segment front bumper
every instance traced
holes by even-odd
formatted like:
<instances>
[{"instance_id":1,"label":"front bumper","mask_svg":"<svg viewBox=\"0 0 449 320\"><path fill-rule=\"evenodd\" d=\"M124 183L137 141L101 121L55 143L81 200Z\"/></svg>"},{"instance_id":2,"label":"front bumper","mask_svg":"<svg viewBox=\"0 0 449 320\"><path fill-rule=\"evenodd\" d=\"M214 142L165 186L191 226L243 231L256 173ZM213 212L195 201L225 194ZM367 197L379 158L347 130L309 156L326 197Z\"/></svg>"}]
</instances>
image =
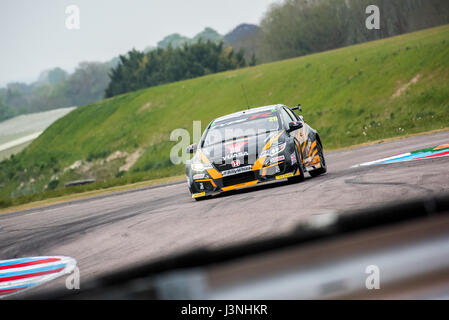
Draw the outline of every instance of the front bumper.
<instances>
[{"instance_id":1,"label":"front bumper","mask_svg":"<svg viewBox=\"0 0 449 320\"><path fill-rule=\"evenodd\" d=\"M207 174L205 174L198 179L193 178L195 177L188 178L191 195L192 199L203 197L210 196L233 190L241 189L272 181L281 180L296 176L300 174L298 163L292 163L289 161L285 161L285 156L282 161L271 164L260 165L256 164L252 165L253 170L233 175L223 177L223 175L215 169L208 170Z\"/></svg>"}]
</instances>

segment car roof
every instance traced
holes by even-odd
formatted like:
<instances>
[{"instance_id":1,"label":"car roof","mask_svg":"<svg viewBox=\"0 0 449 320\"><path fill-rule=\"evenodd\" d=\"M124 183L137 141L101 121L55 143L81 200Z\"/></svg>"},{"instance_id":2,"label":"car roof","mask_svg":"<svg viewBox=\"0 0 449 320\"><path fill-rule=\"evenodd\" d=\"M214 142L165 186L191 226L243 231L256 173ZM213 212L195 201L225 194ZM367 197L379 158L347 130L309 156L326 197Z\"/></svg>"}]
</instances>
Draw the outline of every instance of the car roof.
<instances>
[{"instance_id":1,"label":"car roof","mask_svg":"<svg viewBox=\"0 0 449 320\"><path fill-rule=\"evenodd\" d=\"M243 110L238 112L226 115L215 119L214 122L225 120L232 118L238 117L247 114L257 113L274 109L278 109L285 106L286 105L280 104L274 104L276 105L260 106L262 107L251 108L247 110Z\"/></svg>"}]
</instances>

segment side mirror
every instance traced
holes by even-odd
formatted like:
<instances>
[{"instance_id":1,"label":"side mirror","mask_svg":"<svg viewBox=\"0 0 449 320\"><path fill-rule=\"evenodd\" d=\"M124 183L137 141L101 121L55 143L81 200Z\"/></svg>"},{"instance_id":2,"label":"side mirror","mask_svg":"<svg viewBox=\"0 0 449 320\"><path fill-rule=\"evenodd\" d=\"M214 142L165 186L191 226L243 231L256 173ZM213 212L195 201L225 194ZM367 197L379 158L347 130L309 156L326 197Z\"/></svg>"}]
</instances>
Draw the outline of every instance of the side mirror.
<instances>
[{"instance_id":1,"label":"side mirror","mask_svg":"<svg viewBox=\"0 0 449 320\"><path fill-rule=\"evenodd\" d=\"M192 144L188 146L186 150L188 154L189 153L192 154L196 152L197 148L197 145L196 144Z\"/></svg>"},{"instance_id":2,"label":"side mirror","mask_svg":"<svg viewBox=\"0 0 449 320\"><path fill-rule=\"evenodd\" d=\"M303 127L303 123L299 121L293 121L289 123L289 127L288 132L291 132L302 128Z\"/></svg>"}]
</instances>

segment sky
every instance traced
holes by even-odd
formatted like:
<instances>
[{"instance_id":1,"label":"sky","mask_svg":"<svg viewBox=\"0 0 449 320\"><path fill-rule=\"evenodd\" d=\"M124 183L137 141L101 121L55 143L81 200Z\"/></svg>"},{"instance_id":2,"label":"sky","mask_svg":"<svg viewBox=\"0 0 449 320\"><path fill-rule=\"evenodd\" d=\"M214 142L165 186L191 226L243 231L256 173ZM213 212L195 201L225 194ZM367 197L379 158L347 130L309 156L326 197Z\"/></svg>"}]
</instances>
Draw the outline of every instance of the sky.
<instances>
[{"instance_id":1,"label":"sky","mask_svg":"<svg viewBox=\"0 0 449 320\"><path fill-rule=\"evenodd\" d=\"M142 50L148 46L156 46L157 42L173 32L192 37L208 26L224 35L241 23L251 23L258 24L271 3L277 2L280 0L0 0L0 87L4 87L9 82L17 81L30 83L36 80L41 71L60 67L71 73L80 61L107 61L134 48ZM70 16L65 9L71 5L76 5L79 9L79 29L68 29L66 23Z\"/></svg>"}]
</instances>

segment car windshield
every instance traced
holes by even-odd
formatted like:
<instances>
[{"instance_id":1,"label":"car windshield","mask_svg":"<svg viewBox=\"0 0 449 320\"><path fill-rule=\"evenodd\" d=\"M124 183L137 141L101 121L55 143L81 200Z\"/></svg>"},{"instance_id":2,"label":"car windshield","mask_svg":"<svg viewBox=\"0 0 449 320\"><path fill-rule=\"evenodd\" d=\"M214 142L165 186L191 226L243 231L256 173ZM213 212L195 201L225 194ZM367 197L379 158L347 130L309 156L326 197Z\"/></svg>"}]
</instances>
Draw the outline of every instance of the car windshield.
<instances>
[{"instance_id":1,"label":"car windshield","mask_svg":"<svg viewBox=\"0 0 449 320\"><path fill-rule=\"evenodd\" d=\"M241 116L218 121L212 123L204 139L203 148L214 144L239 138L252 136L263 133L274 131L278 131L280 128L280 122L277 111L265 111L263 112L246 114Z\"/></svg>"}]
</instances>

